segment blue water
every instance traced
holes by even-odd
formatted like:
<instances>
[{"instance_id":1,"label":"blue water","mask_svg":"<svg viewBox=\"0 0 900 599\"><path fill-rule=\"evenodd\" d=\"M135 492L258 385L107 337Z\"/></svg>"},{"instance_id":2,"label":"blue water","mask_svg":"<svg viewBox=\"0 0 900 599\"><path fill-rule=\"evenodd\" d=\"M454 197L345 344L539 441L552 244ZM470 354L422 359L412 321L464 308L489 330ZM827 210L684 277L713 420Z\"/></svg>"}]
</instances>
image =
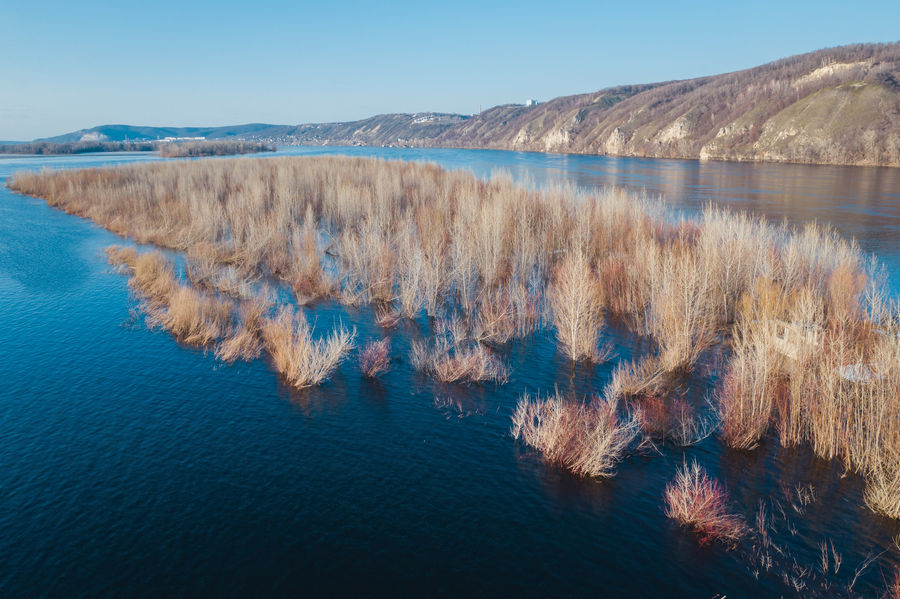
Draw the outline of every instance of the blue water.
<instances>
[{"instance_id":1,"label":"blue water","mask_svg":"<svg viewBox=\"0 0 900 599\"><path fill-rule=\"evenodd\" d=\"M264 359L227 367L202 351L179 346L165 332L148 330L135 315L124 277L109 271L101 248L122 240L96 226L0 187L0 510L0 597L498 596L792 596L775 574L753 576L747 548L704 547L662 514L662 489L684 459L698 459L727 485L735 509L752 520L760 500L781 499L796 530L778 533L778 542L803 564L817 562L820 541L832 538L845 558L836 584L846 584L867 554L889 551L863 575L857 589L875 597L897 556L890 539L900 527L860 508L862 482L803 450L782 451L771 441L749 454L724 450L714 437L686 450L664 446L626 460L612 481L585 480L549 466L508 436L510 414L520 393L571 389L581 394L601 390L615 364L574 369L545 337L515 345L502 355L513 372L506 387L439 385L413 372L406 361L410 340L428 332L424 320L387 333L373 324L371 312L324 305L315 310L321 330L337 319L356 325L361 341L390 334L393 338L394 369L375 383L361 379L354 359L345 363L328 384L300 393L285 387ZM899 276L900 170L735 164L565 156L482 151L351 148L289 148L278 154L344 153L432 161L485 176L498 169L539 185L566 181L587 189L615 185L666 197L673 207L690 213L710 200L793 222L827 221L887 263L895 286ZM149 155L119 154L69 157L0 157L0 183L17 169L67 168L156 159ZM800 516L783 500L791 485L813 483L819 499ZM640 348L626 334L611 331L618 358L628 358ZM703 396L703 381L694 381L695 394Z\"/></svg>"}]
</instances>

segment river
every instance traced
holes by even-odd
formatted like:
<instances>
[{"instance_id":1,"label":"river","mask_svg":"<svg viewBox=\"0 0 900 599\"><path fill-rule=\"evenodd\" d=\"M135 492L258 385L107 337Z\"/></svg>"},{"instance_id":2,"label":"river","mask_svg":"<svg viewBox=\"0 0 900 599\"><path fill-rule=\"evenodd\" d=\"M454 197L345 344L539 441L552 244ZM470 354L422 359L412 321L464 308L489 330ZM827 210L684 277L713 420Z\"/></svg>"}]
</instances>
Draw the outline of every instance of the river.
<instances>
[{"instance_id":1,"label":"river","mask_svg":"<svg viewBox=\"0 0 900 599\"><path fill-rule=\"evenodd\" d=\"M781 579L782 571L818 564L821 541L832 540L844 558L834 588L847 584L866 556L887 552L861 575L855 589L876 597L899 553L890 540L900 526L861 508L862 480L802 449L781 450L772 438L750 453L729 451L714 436L689 449L662 447L628 458L611 481L584 480L552 467L509 437L510 415L520 394L571 388L582 394L602 389L618 359L628 359L634 348L612 331L617 356L610 364L573 370L548 338L513 345L504 357L513 371L509 385L442 386L413 372L406 358L410 340L422 334L420 323L407 323L393 336L397 364L378 382L364 380L351 359L324 386L300 392L287 388L264 359L225 367L209 353L180 346L163 331L147 329L136 316L124 277L110 271L101 249L124 241L91 223L0 187L0 512L0 597L517 596L794 596ZM900 169L712 163L487 151L372 148L284 148L277 155L336 153L429 161L486 176L501 169L529 185L572 184L589 191L613 185L659 197L690 216L709 201L792 223L827 222L885 264L895 296L900 277ZM752 547L703 546L662 513L662 491L682 461L697 459L727 486L736 510L752 521L761 503L785 515L772 535L789 556L766 572L753 565ZM87 167L159 158L145 154L101 154L63 157L1 157L0 184L18 169ZM316 310L318 327L338 319L356 326L362 341L382 334L368 310L328 305ZM796 487L812 484L817 498L810 506L791 506Z\"/></svg>"}]
</instances>

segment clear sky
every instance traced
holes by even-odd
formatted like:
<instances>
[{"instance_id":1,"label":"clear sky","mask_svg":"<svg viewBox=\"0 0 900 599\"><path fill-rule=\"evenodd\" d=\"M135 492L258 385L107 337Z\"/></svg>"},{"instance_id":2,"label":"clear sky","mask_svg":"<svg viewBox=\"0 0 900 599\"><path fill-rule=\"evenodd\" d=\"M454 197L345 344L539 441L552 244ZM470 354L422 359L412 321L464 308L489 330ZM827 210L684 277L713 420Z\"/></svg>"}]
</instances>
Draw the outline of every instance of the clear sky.
<instances>
[{"instance_id":1,"label":"clear sky","mask_svg":"<svg viewBox=\"0 0 900 599\"><path fill-rule=\"evenodd\" d=\"M217 125L262 122L281 124L351 120L386 112L444 111L470 114L493 105L592 91L613 85L686 78L747 68L790 55L848 43L900 40L900 0L841 2L824 1L682 2L587 1L497 2L317 2L149 0L134 2L0 0L0 140L26 140L108 123L147 125Z\"/></svg>"}]
</instances>

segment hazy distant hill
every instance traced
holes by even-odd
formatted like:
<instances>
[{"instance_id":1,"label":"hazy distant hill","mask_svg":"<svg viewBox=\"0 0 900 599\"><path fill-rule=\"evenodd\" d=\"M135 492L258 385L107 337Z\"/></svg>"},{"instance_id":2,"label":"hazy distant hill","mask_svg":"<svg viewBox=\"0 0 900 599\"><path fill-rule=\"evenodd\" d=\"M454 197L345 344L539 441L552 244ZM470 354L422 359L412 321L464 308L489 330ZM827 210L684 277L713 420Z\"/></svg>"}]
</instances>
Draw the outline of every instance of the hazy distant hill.
<instances>
[{"instance_id":1,"label":"hazy distant hill","mask_svg":"<svg viewBox=\"0 0 900 599\"><path fill-rule=\"evenodd\" d=\"M435 113L418 113L416 114L393 114L379 115L358 121L341 123L306 124L298 126L286 136L294 143L305 144L360 145L428 145L445 132L470 118L462 115Z\"/></svg>"},{"instance_id":2,"label":"hazy distant hill","mask_svg":"<svg viewBox=\"0 0 900 599\"><path fill-rule=\"evenodd\" d=\"M214 127L165 127L137 126L118 124L111 124L81 130L53 137L37 139L36 142L49 142L60 143L86 141L141 141L163 139L167 137L204 137L208 139L220 139L229 137L268 136L276 136L281 135L294 127L265 124L254 124Z\"/></svg>"},{"instance_id":3,"label":"hazy distant hill","mask_svg":"<svg viewBox=\"0 0 900 599\"><path fill-rule=\"evenodd\" d=\"M441 146L635 156L840 164L900 165L900 43L851 45L795 56L747 70L688 80L615 87L592 93L557 98L542 104L496 106L473 116L433 113L378 115L361 121L287 126L256 124L231 127L187 128L132 127L112 124L56 137L49 141L78 141L87 136L102 136L111 141L203 136L212 139L232 136L281 144Z\"/></svg>"}]
</instances>

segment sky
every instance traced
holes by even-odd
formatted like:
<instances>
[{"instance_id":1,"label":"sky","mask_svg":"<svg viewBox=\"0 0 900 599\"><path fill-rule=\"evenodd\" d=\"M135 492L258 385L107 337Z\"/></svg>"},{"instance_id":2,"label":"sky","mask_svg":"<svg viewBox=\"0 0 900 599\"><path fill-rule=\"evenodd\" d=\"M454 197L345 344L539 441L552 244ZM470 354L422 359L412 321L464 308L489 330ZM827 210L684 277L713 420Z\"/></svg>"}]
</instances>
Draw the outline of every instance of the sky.
<instances>
[{"instance_id":1,"label":"sky","mask_svg":"<svg viewBox=\"0 0 900 599\"><path fill-rule=\"evenodd\" d=\"M260 122L283 124L355 120L381 113L433 111L471 114L494 105L594 91L613 85L680 79L739 70L795 54L856 42L900 41L900 0L850 1L658 2L546 1L538 2L315 2L154 0L139 2L0 0L0 140L29 140L103 124L198 126Z\"/></svg>"}]
</instances>

